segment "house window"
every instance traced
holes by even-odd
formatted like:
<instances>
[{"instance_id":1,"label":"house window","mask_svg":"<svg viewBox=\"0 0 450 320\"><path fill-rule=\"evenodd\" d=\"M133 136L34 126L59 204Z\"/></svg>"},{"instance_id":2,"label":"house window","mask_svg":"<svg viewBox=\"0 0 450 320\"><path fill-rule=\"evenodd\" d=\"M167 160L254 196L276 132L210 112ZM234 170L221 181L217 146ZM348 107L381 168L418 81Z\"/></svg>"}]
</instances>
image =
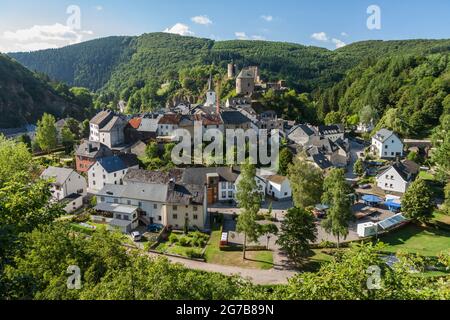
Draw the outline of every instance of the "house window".
<instances>
[{"instance_id":1,"label":"house window","mask_svg":"<svg viewBox=\"0 0 450 320\"><path fill-rule=\"evenodd\" d=\"M222 182L221 185L222 185L222 189L226 189L227 187L227 183L226 182Z\"/></svg>"},{"instance_id":2,"label":"house window","mask_svg":"<svg viewBox=\"0 0 450 320\"><path fill-rule=\"evenodd\" d=\"M193 209L193 211L198 211L198 207L196 206L194 206Z\"/></svg>"},{"instance_id":3,"label":"house window","mask_svg":"<svg viewBox=\"0 0 450 320\"><path fill-rule=\"evenodd\" d=\"M177 214L173 214L173 219L176 220L178 219L178 215Z\"/></svg>"},{"instance_id":4,"label":"house window","mask_svg":"<svg viewBox=\"0 0 450 320\"><path fill-rule=\"evenodd\" d=\"M158 207L157 204L154 204L153 207L155 209L159 208Z\"/></svg>"},{"instance_id":5,"label":"house window","mask_svg":"<svg viewBox=\"0 0 450 320\"><path fill-rule=\"evenodd\" d=\"M100 198L101 202L105 202L105 198L103 197Z\"/></svg>"},{"instance_id":6,"label":"house window","mask_svg":"<svg viewBox=\"0 0 450 320\"><path fill-rule=\"evenodd\" d=\"M178 207L177 206L173 206L173 210L176 211L177 211Z\"/></svg>"},{"instance_id":7,"label":"house window","mask_svg":"<svg viewBox=\"0 0 450 320\"><path fill-rule=\"evenodd\" d=\"M393 188L393 184L390 184L390 188Z\"/></svg>"},{"instance_id":8,"label":"house window","mask_svg":"<svg viewBox=\"0 0 450 320\"><path fill-rule=\"evenodd\" d=\"M131 200L127 200L127 205L131 205Z\"/></svg>"},{"instance_id":9,"label":"house window","mask_svg":"<svg viewBox=\"0 0 450 320\"><path fill-rule=\"evenodd\" d=\"M96 181L93 181L93 185L95 186L96 185Z\"/></svg>"},{"instance_id":10,"label":"house window","mask_svg":"<svg viewBox=\"0 0 450 320\"><path fill-rule=\"evenodd\" d=\"M106 175L103 175L103 179L106 179Z\"/></svg>"},{"instance_id":11,"label":"house window","mask_svg":"<svg viewBox=\"0 0 450 320\"><path fill-rule=\"evenodd\" d=\"M394 156L394 152L391 152L391 156Z\"/></svg>"},{"instance_id":12,"label":"house window","mask_svg":"<svg viewBox=\"0 0 450 320\"><path fill-rule=\"evenodd\" d=\"M162 216L158 216L158 221L162 221Z\"/></svg>"},{"instance_id":13,"label":"house window","mask_svg":"<svg viewBox=\"0 0 450 320\"><path fill-rule=\"evenodd\" d=\"M193 220L198 220L198 215L193 215Z\"/></svg>"},{"instance_id":14,"label":"house window","mask_svg":"<svg viewBox=\"0 0 450 320\"><path fill-rule=\"evenodd\" d=\"M232 198L233 196L233 192L231 191L230 190L228 194L229 198Z\"/></svg>"},{"instance_id":15,"label":"house window","mask_svg":"<svg viewBox=\"0 0 450 320\"><path fill-rule=\"evenodd\" d=\"M114 177L117 177L117 173L114 173Z\"/></svg>"},{"instance_id":16,"label":"house window","mask_svg":"<svg viewBox=\"0 0 450 320\"><path fill-rule=\"evenodd\" d=\"M226 198L227 196L226 192L222 192L222 198Z\"/></svg>"},{"instance_id":17,"label":"house window","mask_svg":"<svg viewBox=\"0 0 450 320\"><path fill-rule=\"evenodd\" d=\"M142 208L142 202L139 202L138 204L139 208Z\"/></svg>"},{"instance_id":18,"label":"house window","mask_svg":"<svg viewBox=\"0 0 450 320\"><path fill-rule=\"evenodd\" d=\"M114 204L118 204L118 199L114 199L113 202L114 200Z\"/></svg>"}]
</instances>

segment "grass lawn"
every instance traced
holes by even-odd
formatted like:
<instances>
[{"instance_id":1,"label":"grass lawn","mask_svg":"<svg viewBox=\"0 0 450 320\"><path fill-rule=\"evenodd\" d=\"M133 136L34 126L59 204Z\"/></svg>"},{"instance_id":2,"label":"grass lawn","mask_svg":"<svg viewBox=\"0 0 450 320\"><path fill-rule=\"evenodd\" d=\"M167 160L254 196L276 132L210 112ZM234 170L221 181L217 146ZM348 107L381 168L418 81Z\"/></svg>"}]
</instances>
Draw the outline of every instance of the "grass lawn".
<instances>
[{"instance_id":1,"label":"grass lawn","mask_svg":"<svg viewBox=\"0 0 450 320\"><path fill-rule=\"evenodd\" d=\"M329 262L331 261L333 257L325 252L326 251L335 251L338 249L312 249L312 255L308 258L308 262L301 267L302 272L303 271L310 272L318 272L323 263Z\"/></svg>"},{"instance_id":2,"label":"grass lawn","mask_svg":"<svg viewBox=\"0 0 450 320\"><path fill-rule=\"evenodd\" d=\"M422 171L419 173L419 177L425 180L432 181L436 180L435 179L434 175L426 171Z\"/></svg>"},{"instance_id":3,"label":"grass lawn","mask_svg":"<svg viewBox=\"0 0 450 320\"><path fill-rule=\"evenodd\" d=\"M450 249L450 232L442 230L421 227L411 224L382 237L379 239L387 245L385 251L394 253L400 250L403 250L407 252L416 253L426 256L436 256L443 251Z\"/></svg>"},{"instance_id":4,"label":"grass lawn","mask_svg":"<svg viewBox=\"0 0 450 320\"><path fill-rule=\"evenodd\" d=\"M450 228L450 216L448 215L443 214L435 211L433 220L441 223L444 224L448 225Z\"/></svg>"},{"instance_id":5,"label":"grass lawn","mask_svg":"<svg viewBox=\"0 0 450 320\"><path fill-rule=\"evenodd\" d=\"M273 268L273 251L247 251L246 256L247 260L243 260L243 255L242 251L221 251L219 247L221 236L220 230L214 230L206 249L205 256L207 262L209 263L232 266L248 268L268 270Z\"/></svg>"}]
</instances>

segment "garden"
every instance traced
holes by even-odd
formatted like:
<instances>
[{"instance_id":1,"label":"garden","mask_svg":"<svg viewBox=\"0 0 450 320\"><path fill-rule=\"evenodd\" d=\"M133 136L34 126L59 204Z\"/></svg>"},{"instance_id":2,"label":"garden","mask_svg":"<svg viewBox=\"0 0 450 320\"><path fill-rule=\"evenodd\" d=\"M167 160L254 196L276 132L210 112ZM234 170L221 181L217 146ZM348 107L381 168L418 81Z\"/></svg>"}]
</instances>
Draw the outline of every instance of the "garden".
<instances>
[{"instance_id":1,"label":"garden","mask_svg":"<svg viewBox=\"0 0 450 320\"><path fill-rule=\"evenodd\" d=\"M204 255L204 249L209 239L209 235L202 233L198 231L190 232L186 234L181 232L176 231L172 231L167 241L161 243L156 247L156 251L164 254L168 254L180 256L192 259L202 259Z\"/></svg>"}]
</instances>

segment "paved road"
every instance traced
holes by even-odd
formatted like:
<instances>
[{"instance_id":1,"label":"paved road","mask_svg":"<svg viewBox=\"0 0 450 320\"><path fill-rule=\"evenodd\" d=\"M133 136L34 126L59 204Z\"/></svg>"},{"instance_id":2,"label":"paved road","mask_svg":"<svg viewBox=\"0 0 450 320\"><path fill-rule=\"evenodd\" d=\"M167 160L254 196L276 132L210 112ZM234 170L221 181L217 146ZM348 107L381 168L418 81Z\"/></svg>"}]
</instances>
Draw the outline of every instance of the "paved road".
<instances>
[{"instance_id":1,"label":"paved road","mask_svg":"<svg viewBox=\"0 0 450 320\"><path fill-rule=\"evenodd\" d=\"M365 147L364 145L358 143L353 140L350 140L350 150L351 160L348 166L347 165L346 179L351 182L352 182L356 181L358 177L353 173L353 169L354 165L358 158L359 153L364 151Z\"/></svg>"},{"instance_id":2,"label":"paved road","mask_svg":"<svg viewBox=\"0 0 450 320\"><path fill-rule=\"evenodd\" d=\"M212 264L173 257L167 257L171 262L181 264L187 268L197 270L220 273L229 276L234 275L238 275L251 281L252 283L260 285L266 285L287 284L289 278L293 277L297 272L289 270L277 270L275 269L267 270L249 269L237 267ZM154 257L163 256L153 253L148 253L149 256Z\"/></svg>"}]
</instances>

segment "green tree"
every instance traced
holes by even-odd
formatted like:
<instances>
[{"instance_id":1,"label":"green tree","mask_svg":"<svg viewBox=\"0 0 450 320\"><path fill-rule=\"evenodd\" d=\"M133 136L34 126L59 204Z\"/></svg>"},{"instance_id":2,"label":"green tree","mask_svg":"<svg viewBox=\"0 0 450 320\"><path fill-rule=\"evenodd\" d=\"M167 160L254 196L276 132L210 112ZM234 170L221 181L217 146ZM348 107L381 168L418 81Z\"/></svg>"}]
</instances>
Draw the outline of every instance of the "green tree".
<instances>
[{"instance_id":1,"label":"green tree","mask_svg":"<svg viewBox=\"0 0 450 320\"><path fill-rule=\"evenodd\" d=\"M75 136L67 125L63 127L61 131L61 137L62 145L63 145L65 149L65 153L68 155L72 152L74 147L75 141Z\"/></svg>"},{"instance_id":2,"label":"green tree","mask_svg":"<svg viewBox=\"0 0 450 320\"><path fill-rule=\"evenodd\" d=\"M23 134L18 138L18 142L22 143L26 145L29 151L33 150L32 149L32 141L29 135L25 134Z\"/></svg>"},{"instance_id":3,"label":"green tree","mask_svg":"<svg viewBox=\"0 0 450 320\"><path fill-rule=\"evenodd\" d=\"M402 200L402 210L406 217L414 221L425 222L431 219L433 215L433 211L435 207L433 199L433 193L425 180L419 178L410 185L405 194Z\"/></svg>"},{"instance_id":4,"label":"green tree","mask_svg":"<svg viewBox=\"0 0 450 320\"><path fill-rule=\"evenodd\" d=\"M433 162L436 163L441 179L445 181L450 175L450 118L450 114L446 114L441 119L441 124L434 131L432 138L433 144L436 149L437 150L433 151L432 158Z\"/></svg>"},{"instance_id":5,"label":"green tree","mask_svg":"<svg viewBox=\"0 0 450 320\"><path fill-rule=\"evenodd\" d=\"M254 242L258 240L259 234L259 226L257 222L257 218L261 205L261 196L258 190L257 185L255 180L256 172L255 166L251 164L248 159L245 164L242 166L241 177L237 185L237 190L236 197L240 212L238 219L236 228L238 232L244 234L243 253L243 259L246 259L246 251L247 239Z\"/></svg>"},{"instance_id":6,"label":"green tree","mask_svg":"<svg viewBox=\"0 0 450 320\"><path fill-rule=\"evenodd\" d=\"M376 109L369 105L366 105L360 110L359 114L359 118L360 122L366 125L373 124L371 123L376 123L378 120L378 114L376 110Z\"/></svg>"},{"instance_id":7,"label":"green tree","mask_svg":"<svg viewBox=\"0 0 450 320\"><path fill-rule=\"evenodd\" d=\"M322 171L310 163L302 159L296 158L293 164L288 167L288 176L293 192L293 200L296 207L305 208L316 205L320 203L323 190L323 175Z\"/></svg>"},{"instance_id":8,"label":"green tree","mask_svg":"<svg viewBox=\"0 0 450 320\"><path fill-rule=\"evenodd\" d=\"M314 216L310 213L303 209L297 208L290 208L288 211L282 223L280 235L279 236L277 242L286 253L292 261L299 265L303 263L310 252L310 243L315 241L317 237L317 229Z\"/></svg>"},{"instance_id":9,"label":"green tree","mask_svg":"<svg viewBox=\"0 0 450 320\"><path fill-rule=\"evenodd\" d=\"M157 143L155 142L150 142L147 146L145 152L148 159L152 159L160 157L159 156L159 147Z\"/></svg>"},{"instance_id":10,"label":"green tree","mask_svg":"<svg viewBox=\"0 0 450 320\"><path fill-rule=\"evenodd\" d=\"M334 111L327 114L324 120L326 125L338 124L342 123L342 116L340 112L334 112Z\"/></svg>"},{"instance_id":11,"label":"green tree","mask_svg":"<svg viewBox=\"0 0 450 320\"><path fill-rule=\"evenodd\" d=\"M0 135L0 187L4 183L11 180L15 175L22 173L29 173L33 169L34 165L31 154L26 145L22 143L7 139L2 135Z\"/></svg>"},{"instance_id":12,"label":"green tree","mask_svg":"<svg viewBox=\"0 0 450 320\"><path fill-rule=\"evenodd\" d=\"M359 159L355 162L353 170L355 175L359 176L357 177L361 177L365 174L365 170L363 161L360 159Z\"/></svg>"},{"instance_id":13,"label":"green tree","mask_svg":"<svg viewBox=\"0 0 450 320\"><path fill-rule=\"evenodd\" d=\"M287 148L282 148L279 155L279 174L285 176L287 175L289 166L290 165L292 164L293 156L292 152Z\"/></svg>"},{"instance_id":14,"label":"green tree","mask_svg":"<svg viewBox=\"0 0 450 320\"><path fill-rule=\"evenodd\" d=\"M55 123L56 123L55 117L49 114L44 114L41 120L38 121L36 136L36 140L42 150L47 152L57 147L57 131Z\"/></svg>"},{"instance_id":15,"label":"green tree","mask_svg":"<svg viewBox=\"0 0 450 320\"><path fill-rule=\"evenodd\" d=\"M322 202L330 206L325 219L322 223L322 225L327 232L337 237L337 246L339 247L341 238L346 238L349 232L349 221L354 217L351 208L351 203L348 195L351 193L351 189L346 182L344 171L341 169L332 169L324 181L324 193L322 197Z\"/></svg>"},{"instance_id":16,"label":"green tree","mask_svg":"<svg viewBox=\"0 0 450 320\"><path fill-rule=\"evenodd\" d=\"M275 224L271 223L267 224L261 224L260 227L259 234L267 236L266 237L267 241L266 246L267 250L269 250L269 236L272 235L277 235L279 231L277 226Z\"/></svg>"},{"instance_id":17,"label":"green tree","mask_svg":"<svg viewBox=\"0 0 450 320\"><path fill-rule=\"evenodd\" d=\"M90 123L88 119L86 119L82 122L81 127L80 138L85 138L85 139L89 138L90 132Z\"/></svg>"}]
</instances>

